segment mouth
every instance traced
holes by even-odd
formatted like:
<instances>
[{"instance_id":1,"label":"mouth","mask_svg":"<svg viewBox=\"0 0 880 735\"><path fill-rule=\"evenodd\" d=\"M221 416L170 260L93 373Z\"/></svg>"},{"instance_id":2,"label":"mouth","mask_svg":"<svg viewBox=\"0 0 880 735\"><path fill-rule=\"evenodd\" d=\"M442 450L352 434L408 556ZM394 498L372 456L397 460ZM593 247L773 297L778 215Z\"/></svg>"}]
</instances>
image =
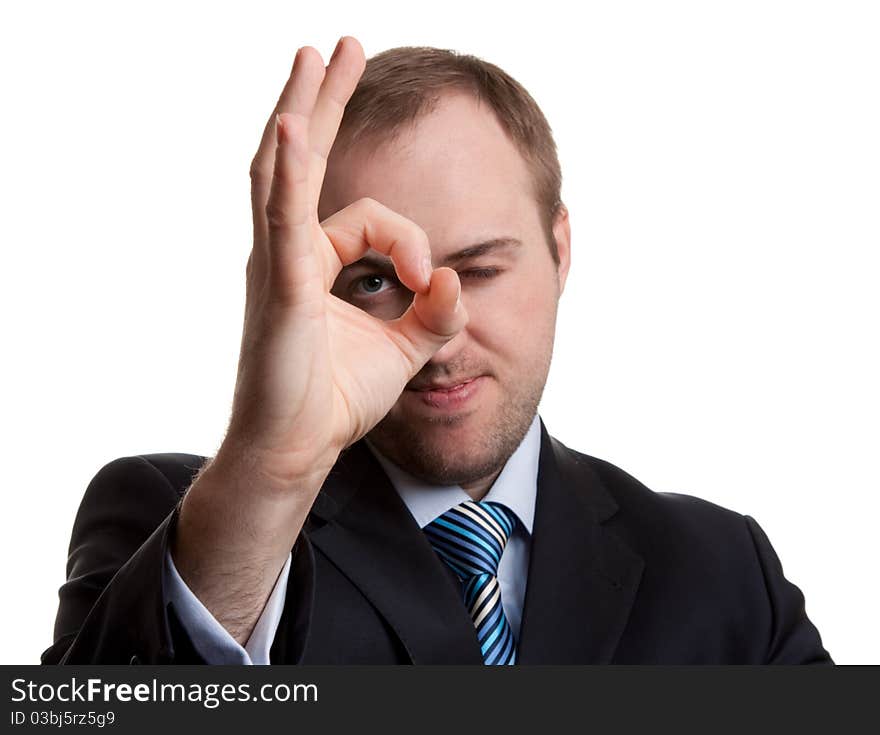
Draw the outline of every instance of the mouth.
<instances>
[{"instance_id":1,"label":"mouth","mask_svg":"<svg viewBox=\"0 0 880 735\"><path fill-rule=\"evenodd\" d=\"M411 393L417 400L435 409L448 410L461 408L471 400L480 390L483 384L487 380L487 376L476 376L476 377L463 380L453 383L439 383L429 384L422 388L408 388L407 392Z\"/></svg>"}]
</instances>

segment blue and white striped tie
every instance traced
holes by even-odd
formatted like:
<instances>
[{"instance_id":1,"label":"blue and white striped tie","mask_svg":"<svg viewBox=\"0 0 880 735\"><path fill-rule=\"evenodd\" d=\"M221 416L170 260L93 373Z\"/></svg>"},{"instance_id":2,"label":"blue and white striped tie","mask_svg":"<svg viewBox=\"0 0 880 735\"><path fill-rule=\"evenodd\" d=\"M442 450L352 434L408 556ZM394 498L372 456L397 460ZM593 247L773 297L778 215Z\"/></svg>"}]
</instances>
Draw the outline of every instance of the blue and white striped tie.
<instances>
[{"instance_id":1,"label":"blue and white striped tie","mask_svg":"<svg viewBox=\"0 0 880 735\"><path fill-rule=\"evenodd\" d=\"M462 581L464 602L473 620L485 664L513 664L515 660L515 642L512 630L503 610L497 572L502 553L513 528L513 516L511 511L502 505L494 502L477 502L468 500L451 509L429 523L424 530L435 551Z\"/></svg>"}]
</instances>

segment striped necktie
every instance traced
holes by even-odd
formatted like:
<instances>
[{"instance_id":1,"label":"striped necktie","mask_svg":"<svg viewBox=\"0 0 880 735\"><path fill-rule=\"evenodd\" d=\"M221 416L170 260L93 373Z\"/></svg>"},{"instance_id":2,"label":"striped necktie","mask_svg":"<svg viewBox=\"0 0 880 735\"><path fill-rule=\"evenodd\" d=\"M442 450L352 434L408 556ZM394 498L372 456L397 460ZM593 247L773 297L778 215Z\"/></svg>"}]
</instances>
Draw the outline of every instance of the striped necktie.
<instances>
[{"instance_id":1,"label":"striped necktie","mask_svg":"<svg viewBox=\"0 0 880 735\"><path fill-rule=\"evenodd\" d=\"M501 592L497 576L498 564L513 527L514 516L511 511L499 503L468 500L449 510L423 528L436 553L452 569L462 582L464 602L477 629L477 637L485 664L513 664L515 660L515 642L511 627L504 613L501 602Z\"/></svg>"}]
</instances>

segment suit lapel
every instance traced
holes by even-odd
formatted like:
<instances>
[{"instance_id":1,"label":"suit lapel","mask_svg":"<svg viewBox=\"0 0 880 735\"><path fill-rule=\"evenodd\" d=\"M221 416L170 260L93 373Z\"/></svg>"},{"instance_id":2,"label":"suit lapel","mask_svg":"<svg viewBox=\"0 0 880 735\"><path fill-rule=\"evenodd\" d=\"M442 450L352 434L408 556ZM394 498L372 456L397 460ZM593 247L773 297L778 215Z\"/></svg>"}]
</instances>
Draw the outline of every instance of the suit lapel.
<instances>
[{"instance_id":1,"label":"suit lapel","mask_svg":"<svg viewBox=\"0 0 880 735\"><path fill-rule=\"evenodd\" d=\"M528 576L517 656L519 664L610 663L631 609L644 566L643 559L601 524L617 512L617 505L593 469L577 458L577 454L549 436L542 420L537 495ZM462 602L459 589L369 449L360 440L344 451L315 501L311 514L326 522L308 534L311 542L354 583L394 629L414 664L483 664L473 624Z\"/></svg>"},{"instance_id":2,"label":"suit lapel","mask_svg":"<svg viewBox=\"0 0 880 735\"><path fill-rule=\"evenodd\" d=\"M527 584L516 663L529 664L602 664L610 662L626 623L644 567L644 560L601 524L617 511L617 505L594 470L578 459L576 454L549 435L542 421L537 496Z\"/></svg>"},{"instance_id":3,"label":"suit lapel","mask_svg":"<svg viewBox=\"0 0 880 735\"><path fill-rule=\"evenodd\" d=\"M353 582L395 631L415 664L483 663L474 626L463 604L460 590L378 463L363 441L358 441L346 450L328 477L311 511L327 523L309 533L309 540Z\"/></svg>"}]
</instances>

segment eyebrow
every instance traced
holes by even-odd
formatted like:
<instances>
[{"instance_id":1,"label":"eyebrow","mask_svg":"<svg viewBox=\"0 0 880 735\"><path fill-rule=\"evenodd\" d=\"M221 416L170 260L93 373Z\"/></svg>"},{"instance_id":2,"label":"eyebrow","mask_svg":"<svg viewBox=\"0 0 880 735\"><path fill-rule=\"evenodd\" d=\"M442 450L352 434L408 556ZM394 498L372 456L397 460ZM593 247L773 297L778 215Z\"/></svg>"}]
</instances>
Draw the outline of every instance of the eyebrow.
<instances>
[{"instance_id":1,"label":"eyebrow","mask_svg":"<svg viewBox=\"0 0 880 735\"><path fill-rule=\"evenodd\" d=\"M451 266L461 261L500 251L509 251L514 250L522 246L522 240L510 237L498 237L470 245L446 256L436 267ZM373 252L368 251L362 258L346 266L345 269L351 268L355 266L369 266L380 270L393 271L393 265L390 257Z\"/></svg>"}]
</instances>

